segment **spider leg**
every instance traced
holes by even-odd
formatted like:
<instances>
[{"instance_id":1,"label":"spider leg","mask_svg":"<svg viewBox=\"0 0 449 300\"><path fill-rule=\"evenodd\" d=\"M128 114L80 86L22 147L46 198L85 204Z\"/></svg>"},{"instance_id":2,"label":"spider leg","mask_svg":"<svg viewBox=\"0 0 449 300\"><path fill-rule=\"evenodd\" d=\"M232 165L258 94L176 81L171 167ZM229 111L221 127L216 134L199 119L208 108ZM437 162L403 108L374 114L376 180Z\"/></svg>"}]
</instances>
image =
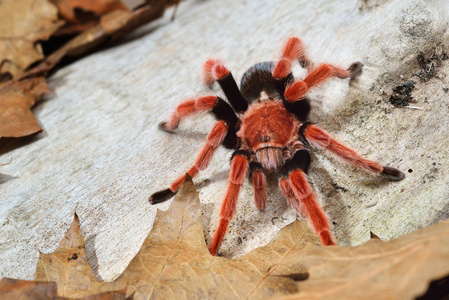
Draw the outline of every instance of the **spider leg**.
<instances>
[{"instance_id":1,"label":"spider leg","mask_svg":"<svg viewBox=\"0 0 449 300\"><path fill-rule=\"evenodd\" d=\"M246 151L238 150L234 152L231 162L231 168L229 174L229 183L228 188L222 203L219 215L220 218L218 227L215 232L210 245L209 248L211 254L215 256L227 231L228 226L236 211L237 203L239 193L247 172L249 159L249 155Z\"/></svg>"},{"instance_id":2,"label":"spider leg","mask_svg":"<svg viewBox=\"0 0 449 300\"><path fill-rule=\"evenodd\" d=\"M206 139L206 143L198 155L193 165L187 172L192 178L198 174L200 170L204 170L208 165L214 153L217 148L224 140L227 135L228 131L228 126L223 120L219 120L210 132ZM184 174L174 181L171 186L167 189L162 191L157 192L150 196L149 200L151 204L156 204L167 200L175 195L181 185L185 180L186 174Z\"/></svg>"},{"instance_id":3,"label":"spider leg","mask_svg":"<svg viewBox=\"0 0 449 300\"><path fill-rule=\"evenodd\" d=\"M285 194L293 192L294 197L291 196L288 198L293 207L308 218L313 229L320 237L322 245L336 245L336 243L333 239L330 231L329 218L319 204L315 194L307 180L306 174L301 169L291 171L288 178L282 178L279 182L282 193Z\"/></svg>"},{"instance_id":4,"label":"spider leg","mask_svg":"<svg viewBox=\"0 0 449 300\"><path fill-rule=\"evenodd\" d=\"M287 199L292 207L300 213L304 215L309 219L313 229L319 235L323 245L336 245L331 235L329 221L327 216L317 201L316 196L307 180L307 174L311 159L309 152L305 149L298 148L295 152L292 158L287 160L281 170L281 177L279 181L279 186L282 193Z\"/></svg>"},{"instance_id":5,"label":"spider leg","mask_svg":"<svg viewBox=\"0 0 449 300\"><path fill-rule=\"evenodd\" d=\"M285 177L281 177L279 180L279 188L281 192L286 198L291 207L304 216L307 216L304 206L301 201L296 198L291 187L289 180Z\"/></svg>"},{"instance_id":6,"label":"spider leg","mask_svg":"<svg viewBox=\"0 0 449 300\"><path fill-rule=\"evenodd\" d=\"M188 116L193 115L200 112L210 112L215 115L218 120L224 120L229 125L235 127L238 121L238 119L231 107L222 99L216 96L205 96L197 99L193 99L185 100L180 103L172 114L167 122L161 122L159 125L160 129L165 130L163 131L171 132L178 127L181 120Z\"/></svg>"},{"instance_id":7,"label":"spider leg","mask_svg":"<svg viewBox=\"0 0 449 300\"><path fill-rule=\"evenodd\" d=\"M309 89L320 84L326 80L332 77L346 78L352 76L351 71L342 69L328 64L323 64L312 70L303 80L296 81L288 85L287 86L284 91L284 96L283 103L286 109L297 117L301 122L305 122L307 119L311 108L310 103L306 95L308 93ZM355 72L361 73L361 63L355 63L359 64L360 68L353 68L354 73Z\"/></svg>"},{"instance_id":8,"label":"spider leg","mask_svg":"<svg viewBox=\"0 0 449 300\"><path fill-rule=\"evenodd\" d=\"M266 185L266 178L263 172L263 169L261 164L257 162L251 162L249 166L250 166L250 175L254 189L254 204L259 210L263 211L266 205L267 198Z\"/></svg>"},{"instance_id":9,"label":"spider leg","mask_svg":"<svg viewBox=\"0 0 449 300\"><path fill-rule=\"evenodd\" d=\"M311 157L309 151L305 149L301 142L297 141L290 146L290 152L295 154L291 157L286 159L284 164L280 171L280 175L279 186L281 192L287 199L290 205L297 211L303 215L307 216L304 206L295 196L288 180L289 174L292 171L298 169L302 170L307 175L311 160Z\"/></svg>"},{"instance_id":10,"label":"spider leg","mask_svg":"<svg viewBox=\"0 0 449 300\"><path fill-rule=\"evenodd\" d=\"M384 175L387 179L394 181L400 181L405 177L404 173L395 168L383 166L376 162L364 158L355 151L347 146L344 145L333 137L327 132L316 125L310 124L305 124L299 129L300 133L307 141L316 146L330 151L338 157L347 162L374 173L380 174Z\"/></svg>"},{"instance_id":11,"label":"spider leg","mask_svg":"<svg viewBox=\"0 0 449 300\"><path fill-rule=\"evenodd\" d=\"M281 171L281 178L279 182L279 186L281 191L286 197L293 208L308 218L314 230L319 236L323 245L335 245L335 242L332 238L330 231L329 219L317 201L316 196L307 180L307 173L311 160L309 152L303 148L296 151L291 160L287 160Z\"/></svg>"},{"instance_id":12,"label":"spider leg","mask_svg":"<svg viewBox=\"0 0 449 300\"><path fill-rule=\"evenodd\" d=\"M282 54L274 69L272 74L274 78L280 80L285 78L291 73L292 65L293 61L298 61L302 67L307 68L313 65L305 53L303 44L300 39L295 37L290 37L284 45L282 49Z\"/></svg>"},{"instance_id":13,"label":"spider leg","mask_svg":"<svg viewBox=\"0 0 449 300\"><path fill-rule=\"evenodd\" d=\"M214 59L210 59L205 62L203 70L204 70L204 80L207 85L211 86L216 80L219 84L231 105L236 112L241 113L247 110L248 106L247 102L242 95L232 74L219 60Z\"/></svg>"},{"instance_id":14,"label":"spider leg","mask_svg":"<svg viewBox=\"0 0 449 300\"><path fill-rule=\"evenodd\" d=\"M358 75L361 71L361 63L355 63L358 67L353 67L355 64L351 65L350 69L346 70L337 67L329 64L322 64L317 67L310 72L303 80L296 81L287 87L284 93L285 99L289 102L293 103L302 100L309 90L309 89L322 83L326 80L332 77L337 77L343 79L351 77L352 72L358 72Z\"/></svg>"}]
</instances>

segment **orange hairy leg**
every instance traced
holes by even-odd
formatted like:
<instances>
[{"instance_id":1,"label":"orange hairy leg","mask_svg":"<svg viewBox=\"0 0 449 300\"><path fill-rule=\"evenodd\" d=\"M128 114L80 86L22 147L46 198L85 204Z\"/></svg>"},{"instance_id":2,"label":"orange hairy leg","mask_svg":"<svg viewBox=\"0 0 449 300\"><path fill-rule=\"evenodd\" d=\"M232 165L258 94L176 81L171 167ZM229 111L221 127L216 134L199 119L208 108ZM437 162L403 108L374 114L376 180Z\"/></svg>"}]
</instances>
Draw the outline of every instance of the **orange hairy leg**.
<instances>
[{"instance_id":1,"label":"orange hairy leg","mask_svg":"<svg viewBox=\"0 0 449 300\"><path fill-rule=\"evenodd\" d=\"M336 67L328 64L322 64L313 70L301 81L297 81L293 83L287 87L284 93L286 100L293 102L303 99L309 89L320 84L326 80L330 78L335 76L341 78L346 78L350 76L350 72Z\"/></svg>"},{"instance_id":2,"label":"orange hairy leg","mask_svg":"<svg viewBox=\"0 0 449 300\"><path fill-rule=\"evenodd\" d=\"M159 124L159 127L164 130L170 132L177 128L182 119L188 116L201 112L209 111L213 109L217 102L219 98L215 96L204 96L206 97L201 97L197 99L191 99L183 101L180 103L172 114L168 122L163 122Z\"/></svg>"},{"instance_id":3,"label":"orange hairy leg","mask_svg":"<svg viewBox=\"0 0 449 300\"><path fill-rule=\"evenodd\" d=\"M214 81L218 80L222 78L226 75L230 73L230 72L224 65L220 60L216 59L210 58L203 65L203 79L205 84L209 86L211 86L214 82Z\"/></svg>"},{"instance_id":4,"label":"orange hairy leg","mask_svg":"<svg viewBox=\"0 0 449 300\"><path fill-rule=\"evenodd\" d=\"M341 143L334 138L328 133L319 127L311 124L307 128L305 131L305 137L311 144L316 146L330 151L340 158L347 162L358 166L372 172L377 173L381 172L383 168L379 163L366 159L360 156L357 152Z\"/></svg>"},{"instance_id":5,"label":"orange hairy leg","mask_svg":"<svg viewBox=\"0 0 449 300\"><path fill-rule=\"evenodd\" d=\"M291 73L292 63L294 61L299 61L300 65L304 67L307 67L311 65L311 63L305 53L304 48L302 41L299 38L293 37L288 39L283 48L281 57L277 63L273 71L273 77L279 79L285 78Z\"/></svg>"},{"instance_id":6,"label":"orange hairy leg","mask_svg":"<svg viewBox=\"0 0 449 300\"><path fill-rule=\"evenodd\" d=\"M237 205L238 196L246 175L247 173L249 157L245 151L239 150L234 153L231 163L231 168L229 174L229 185L222 203L219 215L219 225L215 232L209 247L210 253L215 256L227 231L229 223L235 214Z\"/></svg>"},{"instance_id":7,"label":"orange hairy leg","mask_svg":"<svg viewBox=\"0 0 449 300\"><path fill-rule=\"evenodd\" d=\"M376 162L361 157L357 152L333 138L329 133L317 126L312 124L307 126L304 132L304 137L312 144L316 146L330 151L338 157L347 162L374 173L380 173L390 180L397 181L402 180L405 176L402 172L394 168L383 166Z\"/></svg>"},{"instance_id":8,"label":"orange hairy leg","mask_svg":"<svg viewBox=\"0 0 449 300\"><path fill-rule=\"evenodd\" d=\"M203 80L204 84L211 87L215 80L214 76L212 74L212 70L214 66L220 62L216 59L209 58L203 65Z\"/></svg>"},{"instance_id":9,"label":"orange hairy leg","mask_svg":"<svg viewBox=\"0 0 449 300\"><path fill-rule=\"evenodd\" d=\"M208 165L214 153L217 148L223 141L228 131L228 127L224 121L220 120L215 125L207 137L206 142L202 149L198 155L193 165L186 173L193 178L198 174L200 170L204 170ZM184 174L173 182L169 189L164 190L156 193L150 196L149 201L153 204L162 202L173 196L177 191L181 185L185 180L186 174Z\"/></svg>"},{"instance_id":10,"label":"orange hairy leg","mask_svg":"<svg viewBox=\"0 0 449 300\"><path fill-rule=\"evenodd\" d=\"M308 218L315 232L320 236L321 242L324 245L334 245L336 244L331 235L330 230L329 220L326 214L319 204L311 187L307 180L307 175L301 170L297 169L290 172L288 178L291 188L296 199L301 202L301 206L295 205L298 207L303 207L302 211Z\"/></svg>"},{"instance_id":11,"label":"orange hairy leg","mask_svg":"<svg viewBox=\"0 0 449 300\"><path fill-rule=\"evenodd\" d=\"M262 211L265 208L267 199L266 184L266 178L262 170L263 170L262 165L259 163L255 162L251 162L250 165L251 173L251 177L252 183L254 187L254 203L257 208Z\"/></svg>"},{"instance_id":12,"label":"orange hairy leg","mask_svg":"<svg viewBox=\"0 0 449 300\"><path fill-rule=\"evenodd\" d=\"M287 199L291 207L301 214L302 215L306 216L307 215L304 208L303 204L297 199L296 198L291 187L290 183L288 179L284 177L279 180L279 188L281 192Z\"/></svg>"}]
</instances>

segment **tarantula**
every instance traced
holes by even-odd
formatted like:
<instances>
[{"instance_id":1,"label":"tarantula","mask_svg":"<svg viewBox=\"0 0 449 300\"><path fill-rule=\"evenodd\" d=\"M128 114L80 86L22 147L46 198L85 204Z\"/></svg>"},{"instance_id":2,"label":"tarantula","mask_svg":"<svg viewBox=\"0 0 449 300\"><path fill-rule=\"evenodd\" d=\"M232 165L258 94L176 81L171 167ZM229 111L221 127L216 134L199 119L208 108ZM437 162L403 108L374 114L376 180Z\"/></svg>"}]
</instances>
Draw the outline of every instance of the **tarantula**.
<instances>
[{"instance_id":1,"label":"tarantula","mask_svg":"<svg viewBox=\"0 0 449 300\"><path fill-rule=\"evenodd\" d=\"M229 149L235 149L231 159L231 168L229 174L229 184L221 206L218 225L209 248L212 255L216 254L227 230L230 221L235 214L240 189L248 172L254 188L254 204L260 210L264 210L267 199L265 174L276 172L279 176L279 189L293 208L308 218L313 229L319 235L323 245L336 245L330 231L329 218L320 206L307 178L308 169L311 161L309 150L310 145L328 150L343 160L376 174L380 174L393 181L398 181L404 179L405 174L395 168L387 167L362 157L356 152L338 141L320 127L307 121L311 106L306 94L310 89L333 77L353 79L361 74L363 64L355 61L347 70L328 64L314 65L306 56L301 39L293 37L288 39L283 47L280 59L276 62L262 62L250 67L243 75L239 89L231 73L219 60L209 59L204 65L205 83L211 85L217 80L230 104L216 96L207 96L181 102L168 121L160 123L159 127L163 130L170 132L177 128L182 119L199 112L211 112L218 121L208 135L206 142L187 174L193 177L206 168L218 146L222 145ZM153 204L159 203L174 196L187 175L182 175L167 189L153 194L148 200ZM307 70L307 76L303 79L296 80L292 74L292 65L295 61Z\"/></svg>"}]
</instances>

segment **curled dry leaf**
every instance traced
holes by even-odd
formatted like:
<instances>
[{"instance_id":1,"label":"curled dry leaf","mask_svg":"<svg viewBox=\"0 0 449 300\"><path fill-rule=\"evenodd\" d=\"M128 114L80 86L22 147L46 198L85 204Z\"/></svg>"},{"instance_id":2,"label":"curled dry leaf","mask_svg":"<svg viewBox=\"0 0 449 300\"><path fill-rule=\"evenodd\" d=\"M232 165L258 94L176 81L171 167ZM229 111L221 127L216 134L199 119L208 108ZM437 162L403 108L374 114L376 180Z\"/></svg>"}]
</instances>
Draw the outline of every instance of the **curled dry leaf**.
<instances>
[{"instance_id":1,"label":"curled dry leaf","mask_svg":"<svg viewBox=\"0 0 449 300\"><path fill-rule=\"evenodd\" d=\"M127 10L126 6L119 0L98 0L94 1L88 0L51 0L58 8L60 16L68 21L73 22L78 22L75 12L75 9L78 8L87 11L93 12L98 15L101 15L114 10Z\"/></svg>"},{"instance_id":2,"label":"curled dry leaf","mask_svg":"<svg viewBox=\"0 0 449 300\"><path fill-rule=\"evenodd\" d=\"M33 134L42 130L30 109L44 94L50 92L44 78L42 77L35 78L20 81L11 81L0 86L0 137L20 137Z\"/></svg>"},{"instance_id":3,"label":"curled dry leaf","mask_svg":"<svg viewBox=\"0 0 449 300\"><path fill-rule=\"evenodd\" d=\"M293 258L289 263L301 263L310 273L310 278L298 284L300 293L278 299L413 299L425 293L431 281L441 278L449 274L449 221L444 221L438 224L420 230L388 242L384 242L376 238L372 239L363 245L356 247L321 247L313 245L308 245L301 254Z\"/></svg>"},{"instance_id":4,"label":"curled dry leaf","mask_svg":"<svg viewBox=\"0 0 449 300\"><path fill-rule=\"evenodd\" d=\"M155 0L148 4L132 12L124 10L116 10L102 16L98 25L92 27L73 38L63 46L48 56L40 63L25 73L21 78L29 77L44 74L50 70L65 56L80 56L90 51L109 40L123 35L142 25L160 17L163 13L165 9L165 0Z\"/></svg>"},{"instance_id":5,"label":"curled dry leaf","mask_svg":"<svg viewBox=\"0 0 449 300\"><path fill-rule=\"evenodd\" d=\"M51 0L58 8L59 14L66 22L66 24L58 29L58 31L54 33L54 36L68 35L78 34L76 33L82 32L98 24L101 16L109 12L117 10L127 10L126 6L118 0L99 0L95 1L85 0Z\"/></svg>"},{"instance_id":6,"label":"curled dry leaf","mask_svg":"<svg viewBox=\"0 0 449 300\"><path fill-rule=\"evenodd\" d=\"M0 2L0 75L9 73L13 78L17 78L26 69L35 62L44 58L42 51L38 41L47 39L64 23L58 19L56 6L46 0L37 0L33 1L23 0L4 0Z\"/></svg>"}]
</instances>

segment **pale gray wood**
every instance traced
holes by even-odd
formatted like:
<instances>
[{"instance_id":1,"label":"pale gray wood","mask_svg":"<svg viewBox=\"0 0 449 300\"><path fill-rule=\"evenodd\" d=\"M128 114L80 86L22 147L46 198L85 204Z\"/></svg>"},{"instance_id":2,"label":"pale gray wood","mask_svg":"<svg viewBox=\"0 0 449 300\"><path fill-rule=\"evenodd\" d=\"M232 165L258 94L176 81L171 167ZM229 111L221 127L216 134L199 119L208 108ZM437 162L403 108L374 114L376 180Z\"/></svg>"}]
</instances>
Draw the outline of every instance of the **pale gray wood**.
<instances>
[{"instance_id":1,"label":"pale gray wood","mask_svg":"<svg viewBox=\"0 0 449 300\"><path fill-rule=\"evenodd\" d=\"M210 56L222 58L238 79L253 63L274 59L283 41L290 36L297 36L303 39L313 60L327 62L347 67L356 60L365 63L362 76L351 85L345 80L333 79L310 94L315 107L312 118L366 156L406 172L406 179L397 183L389 183L342 164L322 151L314 151L310 179L321 201L334 223L333 231L342 245L357 245L369 240L370 230L383 239L392 239L448 217L449 203L448 143L449 107L448 95L441 89L449 86L446 75L449 70L447 60L440 69L439 76L426 83L418 83L413 95L421 109L393 108L381 91L391 93L391 88L412 76L419 68L415 59L420 50L429 53L440 43L448 44L448 1L404 1L187 1L181 4L175 22L169 22L170 11L165 18L132 34L133 39L87 57L57 72L48 80L54 93L34 109L44 131L39 140L12 151L13 163L1 167L0 216L0 277L33 279L39 251L50 252L55 249L71 223L75 209L80 217L90 261L103 279L112 280L120 274L137 252L151 229L157 209L166 209L169 203L151 207L147 201L149 194L166 187L190 166L214 121L212 117L206 116L183 122L175 136L159 131L156 125L166 118L181 99L219 92L218 88L211 92L201 84L201 64ZM252 204L252 186L246 183L240 200L238 213L222 246L221 253L229 257L238 256L266 243L283 227L293 221L297 215L287 207L274 178L270 182L268 206L262 214ZM215 227L219 204L224 193L231 152L220 148L208 168L195 179L202 203L205 238L209 241ZM8 154L0 157L1 163L10 160Z\"/></svg>"}]
</instances>

